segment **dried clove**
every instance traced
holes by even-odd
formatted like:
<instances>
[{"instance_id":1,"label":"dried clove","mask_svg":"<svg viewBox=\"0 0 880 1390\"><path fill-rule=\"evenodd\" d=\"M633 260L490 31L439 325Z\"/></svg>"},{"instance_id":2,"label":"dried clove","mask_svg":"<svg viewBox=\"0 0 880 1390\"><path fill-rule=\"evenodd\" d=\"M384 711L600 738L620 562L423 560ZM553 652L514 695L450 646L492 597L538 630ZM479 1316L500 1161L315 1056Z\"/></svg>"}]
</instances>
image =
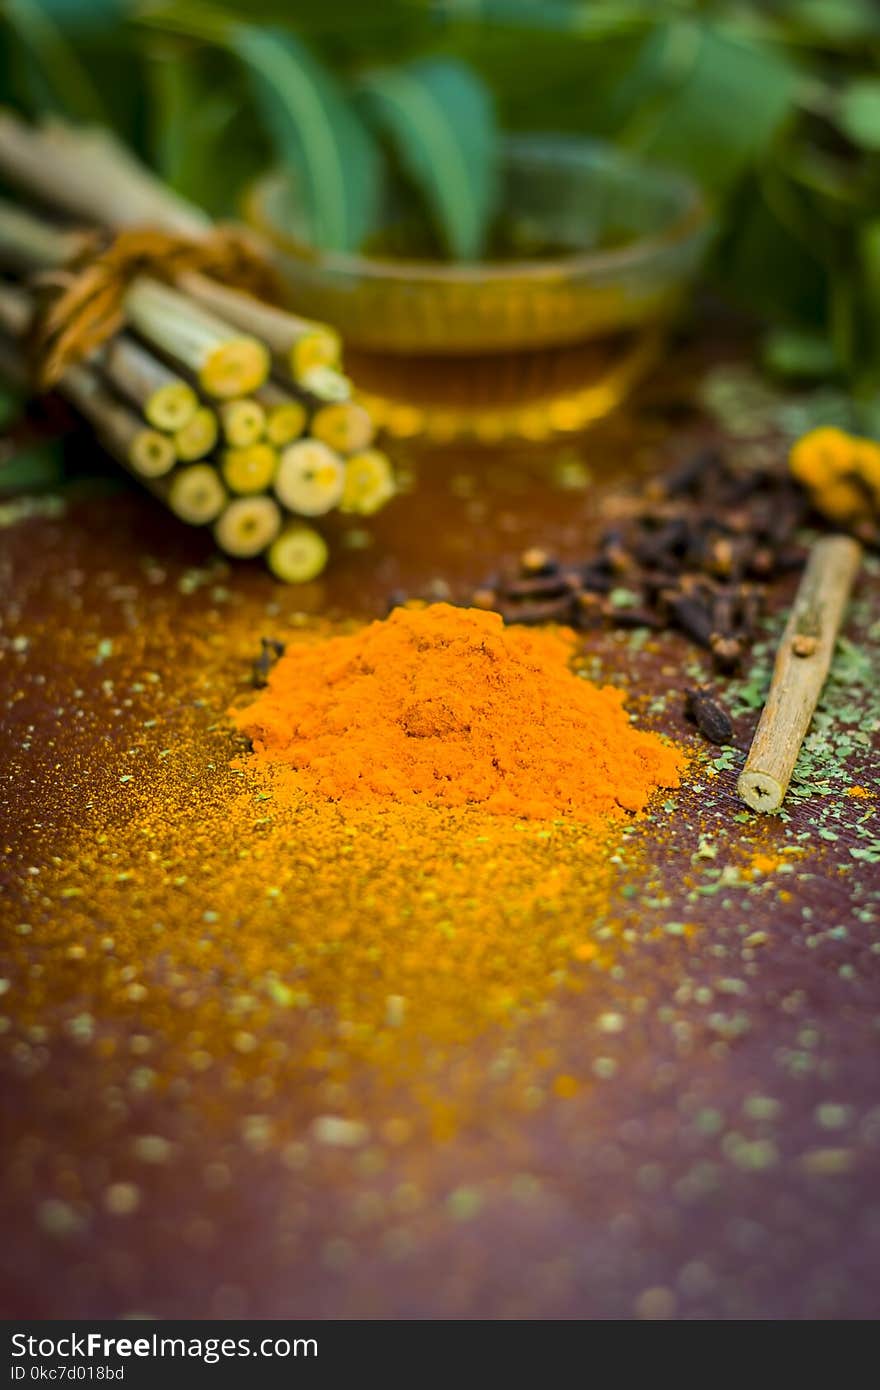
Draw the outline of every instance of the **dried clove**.
<instances>
[{"instance_id":1,"label":"dried clove","mask_svg":"<svg viewBox=\"0 0 880 1390\"><path fill-rule=\"evenodd\" d=\"M547 551L540 547L534 546L524 551L520 557L519 564L520 572L523 577L535 577L553 575L558 569L558 564Z\"/></svg>"},{"instance_id":2,"label":"dried clove","mask_svg":"<svg viewBox=\"0 0 880 1390\"><path fill-rule=\"evenodd\" d=\"M766 579L772 577L776 566L776 555L774 549L769 545L763 544L758 546L753 550L746 567L749 574L757 578Z\"/></svg>"},{"instance_id":3,"label":"dried clove","mask_svg":"<svg viewBox=\"0 0 880 1390\"><path fill-rule=\"evenodd\" d=\"M611 574L605 572L597 566L589 565L581 568L578 573L579 585L582 590L596 594L608 594L615 585Z\"/></svg>"},{"instance_id":4,"label":"dried clove","mask_svg":"<svg viewBox=\"0 0 880 1390\"><path fill-rule=\"evenodd\" d=\"M756 586L751 584L742 584L739 589L739 623L740 631L749 638L754 632L764 609L764 599L762 591Z\"/></svg>"},{"instance_id":5,"label":"dried clove","mask_svg":"<svg viewBox=\"0 0 880 1390\"><path fill-rule=\"evenodd\" d=\"M514 579L503 582L500 591L502 599L511 600L522 600L558 597L571 592L579 587L579 577L557 571L553 573L536 574L527 578Z\"/></svg>"},{"instance_id":6,"label":"dried clove","mask_svg":"<svg viewBox=\"0 0 880 1390\"><path fill-rule=\"evenodd\" d=\"M732 722L726 711L701 688L685 690L685 717L696 725L705 738L711 742L720 745L731 743L733 736L733 727Z\"/></svg>"},{"instance_id":7,"label":"dried clove","mask_svg":"<svg viewBox=\"0 0 880 1390\"><path fill-rule=\"evenodd\" d=\"M600 542L603 565L613 574L622 574L628 572L633 566L634 558L627 546L623 532L616 530L605 532Z\"/></svg>"},{"instance_id":8,"label":"dried clove","mask_svg":"<svg viewBox=\"0 0 880 1390\"><path fill-rule=\"evenodd\" d=\"M471 604L475 607L490 611L495 610L498 606L498 594L494 588L485 587L474 591L471 597Z\"/></svg>"},{"instance_id":9,"label":"dried clove","mask_svg":"<svg viewBox=\"0 0 880 1390\"><path fill-rule=\"evenodd\" d=\"M725 674L731 674L737 670L741 662L743 653L743 645L740 638L719 633L713 633L709 643L714 665L717 670Z\"/></svg>"},{"instance_id":10,"label":"dried clove","mask_svg":"<svg viewBox=\"0 0 880 1390\"><path fill-rule=\"evenodd\" d=\"M264 688L268 683L268 678L272 669L285 652L285 644L275 639L261 637L261 652L254 662L252 668L252 684L257 688Z\"/></svg>"},{"instance_id":11,"label":"dried clove","mask_svg":"<svg viewBox=\"0 0 880 1390\"><path fill-rule=\"evenodd\" d=\"M676 627L697 645L704 648L709 648L713 629L712 615L708 606L695 596L679 594L669 600L668 605L670 616Z\"/></svg>"},{"instance_id":12,"label":"dried clove","mask_svg":"<svg viewBox=\"0 0 880 1390\"><path fill-rule=\"evenodd\" d=\"M604 595L588 591L581 591L575 598L572 620L574 627L580 630L591 630L604 626L610 615L611 610L610 605Z\"/></svg>"},{"instance_id":13,"label":"dried clove","mask_svg":"<svg viewBox=\"0 0 880 1390\"><path fill-rule=\"evenodd\" d=\"M719 472L722 464L722 458L719 450L713 447L699 449L690 455L663 479L658 480L658 490L655 495L666 498L674 498L694 494L704 485L710 476Z\"/></svg>"},{"instance_id":14,"label":"dried clove","mask_svg":"<svg viewBox=\"0 0 880 1390\"><path fill-rule=\"evenodd\" d=\"M664 629L665 623L661 615L646 608L627 607L613 609L611 613L611 621L613 626L623 629L630 629L647 628L657 631Z\"/></svg>"},{"instance_id":15,"label":"dried clove","mask_svg":"<svg viewBox=\"0 0 880 1390\"><path fill-rule=\"evenodd\" d=\"M571 624L574 611L575 597L571 592L560 597L534 602L520 602L513 604L500 602L495 606L506 623L515 623L523 625L539 625L545 623Z\"/></svg>"},{"instance_id":16,"label":"dried clove","mask_svg":"<svg viewBox=\"0 0 880 1390\"><path fill-rule=\"evenodd\" d=\"M725 589L716 595L712 603L712 618L714 633L724 637L729 637L734 635L737 625L736 621L739 596L737 590Z\"/></svg>"}]
</instances>

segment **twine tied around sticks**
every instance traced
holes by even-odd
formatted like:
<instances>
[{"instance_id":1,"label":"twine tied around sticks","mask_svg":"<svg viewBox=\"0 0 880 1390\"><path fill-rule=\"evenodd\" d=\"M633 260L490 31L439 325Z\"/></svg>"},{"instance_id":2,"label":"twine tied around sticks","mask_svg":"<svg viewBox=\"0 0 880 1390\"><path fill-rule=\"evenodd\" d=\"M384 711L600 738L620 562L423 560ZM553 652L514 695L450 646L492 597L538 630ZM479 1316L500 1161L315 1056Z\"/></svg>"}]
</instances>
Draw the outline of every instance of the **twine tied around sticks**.
<instances>
[{"instance_id":1,"label":"twine tied around sticks","mask_svg":"<svg viewBox=\"0 0 880 1390\"><path fill-rule=\"evenodd\" d=\"M109 240L101 233L86 233L82 247L65 267L40 274L33 282L37 292L37 307L29 338L29 353L34 383L44 392L54 387L70 366L84 359L125 327L124 299L129 286L136 277L144 274L171 283L183 272L198 272L269 301L278 298L278 281L246 230L220 225L198 239L146 227L121 230Z\"/></svg>"}]
</instances>

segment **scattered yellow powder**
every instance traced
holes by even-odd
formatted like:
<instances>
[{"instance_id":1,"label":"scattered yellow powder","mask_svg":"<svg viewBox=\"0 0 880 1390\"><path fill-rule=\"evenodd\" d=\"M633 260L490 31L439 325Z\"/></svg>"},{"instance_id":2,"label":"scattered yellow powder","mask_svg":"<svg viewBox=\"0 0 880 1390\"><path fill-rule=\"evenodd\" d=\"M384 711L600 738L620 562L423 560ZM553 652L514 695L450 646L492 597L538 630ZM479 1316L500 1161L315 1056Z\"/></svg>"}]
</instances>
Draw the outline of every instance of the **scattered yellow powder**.
<instances>
[{"instance_id":1,"label":"scattered yellow powder","mask_svg":"<svg viewBox=\"0 0 880 1390\"><path fill-rule=\"evenodd\" d=\"M578 1094L581 1088L580 1083L576 1077L568 1074L560 1074L555 1077L553 1083L553 1091L555 1095L562 1099L567 1099L572 1098Z\"/></svg>"},{"instance_id":2,"label":"scattered yellow powder","mask_svg":"<svg viewBox=\"0 0 880 1390\"><path fill-rule=\"evenodd\" d=\"M746 873L750 876L754 874L767 875L777 872L783 866L791 863L794 856L789 854L758 851L753 854Z\"/></svg>"},{"instance_id":3,"label":"scattered yellow powder","mask_svg":"<svg viewBox=\"0 0 880 1390\"><path fill-rule=\"evenodd\" d=\"M220 715L251 642L252 620L187 648L166 673L162 703L145 704L136 757L121 751L70 846L60 847L54 832L39 842L46 872L23 881L19 911L27 930L10 935L8 976L23 982L16 1004L22 1029L45 1030L94 1057L100 1094L145 1097L177 1087L197 1114L201 1134L244 1114L241 1142L251 1149L299 1141L322 1114L350 1120L394 1104L438 1138L451 1135L481 1103L489 1059L500 1055L494 1102L518 1113L557 1078L574 1074L573 1059L538 1058L521 1027L540 1017L544 1031L573 995L606 989L607 972L621 959L624 887L642 872L639 835L629 836L623 804L641 804L659 781L677 782L680 756L657 738L630 727L618 692L598 689L571 673L572 637L504 628L493 615L429 609L405 614L347 636L302 629L256 705L268 704L266 741L277 740L276 718L289 730L280 759L261 753L230 766L230 730ZM413 790L429 765L456 775L437 779L446 805ZM407 734L398 720L416 721L439 718L446 733ZM578 1085L591 1086L597 1043L585 1042ZM307 732L310 761L301 768L292 760L294 728ZM137 1201L128 1190L103 1199L108 1212ZM471 731L441 722L440 698ZM492 814L505 793L524 814ZM451 1095L442 1070L456 1067Z\"/></svg>"}]
</instances>

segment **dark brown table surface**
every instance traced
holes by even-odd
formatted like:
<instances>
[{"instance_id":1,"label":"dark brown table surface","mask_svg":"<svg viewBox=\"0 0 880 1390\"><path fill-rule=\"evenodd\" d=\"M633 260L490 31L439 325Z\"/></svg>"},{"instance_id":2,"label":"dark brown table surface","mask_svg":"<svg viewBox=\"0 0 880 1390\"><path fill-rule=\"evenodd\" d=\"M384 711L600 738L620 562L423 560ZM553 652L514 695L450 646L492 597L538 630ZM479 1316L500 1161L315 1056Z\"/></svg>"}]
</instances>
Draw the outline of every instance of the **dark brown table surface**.
<instances>
[{"instance_id":1,"label":"dark brown table surface","mask_svg":"<svg viewBox=\"0 0 880 1390\"><path fill-rule=\"evenodd\" d=\"M200 796L221 783L238 745L224 724L224 708L247 687L249 662L261 634L283 632L295 615L380 616L392 589L460 595L531 542L576 556L596 530L599 501L712 429L685 401L695 350L679 371L566 450L491 457L459 451L420 459L404 450L411 488L339 551L325 579L302 590L278 588L259 568L221 566L202 536L181 532L135 491L68 496L1 513L3 945L0 1051L0 1285L5 1316L297 1317L875 1317L880 1311L880 780L877 775L880 620L876 567L863 575L833 701L808 768L813 790L790 803L787 819L747 817L734 796L738 756L718 758L682 721L680 693L695 654L673 635L642 645L623 635L591 634L585 641L595 672L626 681L646 719L699 753L685 787L638 832L641 866L627 873L616 961L585 973L580 992L560 991L505 1030L482 1027L446 1053L433 1084L453 1108L462 1087L469 1095L453 1133L431 1133L412 1094L378 1085L368 1063L350 1072L344 1111L363 1125L346 1144L321 1141L311 1120L341 1108L305 1073L281 1086L270 1064L236 1091L219 1080L234 1055L185 1068L150 1011L153 990L179 1006L213 989L219 1010L232 1006L229 984L163 977L167 933L212 933L200 887L181 884L152 947L147 941L108 1003L106 962L139 901L122 865L100 857L140 795L159 781L169 748ZM520 1105L497 1082L508 1058L547 1058ZM82 854L102 883L94 903L61 887ZM273 1024L273 1040L298 1045L291 1011ZM553 1085L558 1074L581 1078L569 1096Z\"/></svg>"}]
</instances>

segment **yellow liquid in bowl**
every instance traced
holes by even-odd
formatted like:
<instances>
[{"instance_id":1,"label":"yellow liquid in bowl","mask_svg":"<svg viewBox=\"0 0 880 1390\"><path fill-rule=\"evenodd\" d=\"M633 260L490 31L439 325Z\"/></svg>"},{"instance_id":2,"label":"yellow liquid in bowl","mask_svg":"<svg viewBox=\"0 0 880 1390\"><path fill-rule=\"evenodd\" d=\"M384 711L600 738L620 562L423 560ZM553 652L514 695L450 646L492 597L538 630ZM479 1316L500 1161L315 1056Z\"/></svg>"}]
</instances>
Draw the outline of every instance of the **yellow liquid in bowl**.
<instances>
[{"instance_id":1,"label":"yellow liquid in bowl","mask_svg":"<svg viewBox=\"0 0 880 1390\"><path fill-rule=\"evenodd\" d=\"M308 247L294 195L284 175L269 175L251 191L247 212L250 221L274 246L291 307L300 314L332 324L344 337L346 370L378 422L393 437L423 437L440 442L466 438L491 443L522 439L542 440L581 429L616 406L658 357L665 328L683 302L707 241L707 216L694 186L675 176L640 167L614 151L576 138L525 136L507 142L503 201L510 218L532 231L537 244L570 247L535 259L458 264L318 251Z\"/></svg>"}]
</instances>

